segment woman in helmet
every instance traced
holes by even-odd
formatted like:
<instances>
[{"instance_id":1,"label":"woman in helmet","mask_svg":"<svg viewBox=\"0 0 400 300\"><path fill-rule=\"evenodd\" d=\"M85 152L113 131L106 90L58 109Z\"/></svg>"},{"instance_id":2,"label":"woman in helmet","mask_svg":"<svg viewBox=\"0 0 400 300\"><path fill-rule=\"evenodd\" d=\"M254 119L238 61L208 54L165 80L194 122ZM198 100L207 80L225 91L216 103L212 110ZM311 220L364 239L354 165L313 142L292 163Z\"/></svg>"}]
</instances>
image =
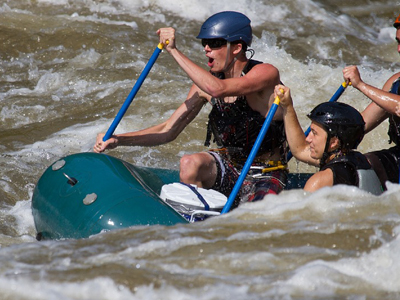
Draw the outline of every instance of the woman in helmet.
<instances>
[{"instance_id":1,"label":"woman in helmet","mask_svg":"<svg viewBox=\"0 0 400 300\"><path fill-rule=\"evenodd\" d=\"M400 144L400 72L395 73L387 80L382 89L377 88L366 83L362 80L357 66L348 66L343 69L343 75L346 82L351 82L352 87L357 89L373 101L361 112L366 123L365 129L366 133L372 130L385 120L389 118L389 127L388 131L389 139L389 143L393 142L396 146L386 149L372 152L365 155L373 166L386 190L386 180L395 183L399 183ZM400 14L392 25L396 28L396 34L397 50L400 54Z\"/></svg>"},{"instance_id":2,"label":"woman in helmet","mask_svg":"<svg viewBox=\"0 0 400 300\"><path fill-rule=\"evenodd\" d=\"M279 71L272 65L252 60L246 56L247 51L254 55L253 50L248 49L252 41L252 31L249 18L239 12L225 11L213 15L204 22L197 37L203 45L209 68L208 72L193 62L177 49L175 30L171 28L162 28L157 31L160 42L190 78L193 82L186 99L167 121L155 126L135 132L115 135L107 141L102 141L104 134L99 134L94 148L94 152L101 152L108 148L113 148L120 145L130 145L153 146L173 141L201 110L205 103L211 103L212 109L209 118L205 145L209 145L212 137L219 149L182 156L180 163L180 178L182 182L193 184L205 188L212 188L229 196L247 157L251 150L268 112L274 101L273 93L275 85L280 83ZM287 177L284 146L285 139L282 118L282 110L279 108L267 134L254 161L256 165L249 171L257 180L250 176L245 185L252 193L249 197L242 193L242 199L251 200L258 200L268 193L278 193L284 188ZM269 168L278 169L278 170L269 173Z\"/></svg>"},{"instance_id":3,"label":"woman in helmet","mask_svg":"<svg viewBox=\"0 0 400 300\"><path fill-rule=\"evenodd\" d=\"M374 194L381 194L382 188L379 179L364 155L354 150L362 140L364 135L364 121L360 113L354 108L344 103L332 102L327 102L320 104L313 109L308 115L311 121L311 130L309 135L305 137L294 110L289 88L279 85L275 89L275 95L281 99L281 105L284 111L284 117L285 129L290 148L294 157L301 161L320 167L320 171L309 178L305 185L304 189L308 191L314 191L322 187L340 184L352 185L368 191Z\"/></svg>"}]
</instances>

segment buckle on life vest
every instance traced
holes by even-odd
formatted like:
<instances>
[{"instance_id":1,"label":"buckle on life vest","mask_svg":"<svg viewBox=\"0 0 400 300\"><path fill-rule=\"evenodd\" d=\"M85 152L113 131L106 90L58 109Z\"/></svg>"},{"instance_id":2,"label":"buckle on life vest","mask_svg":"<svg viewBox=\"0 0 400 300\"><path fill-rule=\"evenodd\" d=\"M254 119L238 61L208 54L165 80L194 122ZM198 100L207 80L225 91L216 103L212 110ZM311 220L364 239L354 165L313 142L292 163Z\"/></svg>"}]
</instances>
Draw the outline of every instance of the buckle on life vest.
<instances>
[{"instance_id":1,"label":"buckle on life vest","mask_svg":"<svg viewBox=\"0 0 400 300\"><path fill-rule=\"evenodd\" d=\"M260 163L262 162L258 161L250 167L249 175L253 177L258 177L262 176L266 173L267 173L278 170L285 170L287 169L287 165L282 163L281 161L271 161Z\"/></svg>"},{"instance_id":2,"label":"buckle on life vest","mask_svg":"<svg viewBox=\"0 0 400 300\"><path fill-rule=\"evenodd\" d=\"M268 167L262 169L262 174L277 170L286 170L287 168L287 164L284 164L280 161L269 161L268 163Z\"/></svg>"}]
</instances>

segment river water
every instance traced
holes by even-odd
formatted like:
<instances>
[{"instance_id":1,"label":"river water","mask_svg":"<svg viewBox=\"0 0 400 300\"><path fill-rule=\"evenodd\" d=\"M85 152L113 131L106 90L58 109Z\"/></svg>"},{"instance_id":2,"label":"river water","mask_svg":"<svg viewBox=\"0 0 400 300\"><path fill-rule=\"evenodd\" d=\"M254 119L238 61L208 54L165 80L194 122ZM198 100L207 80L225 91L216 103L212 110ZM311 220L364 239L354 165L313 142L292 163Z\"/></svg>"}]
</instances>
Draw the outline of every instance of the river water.
<instances>
[{"instance_id":1,"label":"river water","mask_svg":"<svg viewBox=\"0 0 400 300\"><path fill-rule=\"evenodd\" d=\"M75 153L91 151L97 133L107 130L158 43L156 29L170 25L178 30L177 43L181 51L206 68L206 58L196 35L201 24L211 14L224 10L238 10L249 16L253 24L255 58L273 64L280 70L282 81L290 87L303 129L309 125L306 115L316 104L329 100L343 81L341 70L345 65L358 64L363 80L379 88L400 67L392 23L400 11L400 2L392 0L314 0L220 0L151 0L0 0L0 299L391 299L400 298L400 187L394 184L379 198L350 187L326 188L311 194L298 190L287 191L278 196L269 196L261 202L246 204L226 215L200 223L167 227L160 226L140 227L105 233L84 240L37 241L31 206L33 188L45 169L60 157ZM162 52L116 132L132 131L164 121L184 99L191 83L168 54ZM172 143L152 148L128 147L113 150L108 153L137 165L176 169L182 154L203 150L206 118L209 108L205 108L194 122ZM386 122L365 137L359 149L364 152L389 147ZM361 110L370 102L350 86L339 99ZM291 172L313 172L317 171L293 160L289 163Z\"/></svg>"}]
</instances>

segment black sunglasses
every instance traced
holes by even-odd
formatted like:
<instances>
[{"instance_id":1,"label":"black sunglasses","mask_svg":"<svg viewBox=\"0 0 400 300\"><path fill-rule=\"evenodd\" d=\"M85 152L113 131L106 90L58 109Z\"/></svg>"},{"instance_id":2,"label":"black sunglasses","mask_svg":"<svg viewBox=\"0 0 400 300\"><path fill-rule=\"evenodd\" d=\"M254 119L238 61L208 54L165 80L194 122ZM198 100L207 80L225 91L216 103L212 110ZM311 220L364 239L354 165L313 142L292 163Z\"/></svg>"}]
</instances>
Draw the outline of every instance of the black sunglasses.
<instances>
[{"instance_id":1,"label":"black sunglasses","mask_svg":"<svg viewBox=\"0 0 400 300\"><path fill-rule=\"evenodd\" d=\"M211 49L218 48L219 48L227 44L227 41L223 39L202 39L201 42L203 47L205 47L207 44Z\"/></svg>"}]
</instances>

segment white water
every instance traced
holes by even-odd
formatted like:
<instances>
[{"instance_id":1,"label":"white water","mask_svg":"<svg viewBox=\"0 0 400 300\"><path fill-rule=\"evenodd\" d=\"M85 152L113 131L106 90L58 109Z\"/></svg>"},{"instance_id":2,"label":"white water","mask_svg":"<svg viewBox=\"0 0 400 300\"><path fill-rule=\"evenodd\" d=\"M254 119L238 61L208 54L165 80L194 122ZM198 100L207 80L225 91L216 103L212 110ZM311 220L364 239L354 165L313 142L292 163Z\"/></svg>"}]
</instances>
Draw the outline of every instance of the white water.
<instances>
[{"instance_id":1,"label":"white water","mask_svg":"<svg viewBox=\"0 0 400 300\"><path fill-rule=\"evenodd\" d=\"M1 299L328 299L394 299L400 296L399 252L399 186L395 185L381 197L370 196L354 188L338 186L307 194L300 190L285 192L278 196L269 196L264 201L246 204L229 214L202 223L169 227L154 226L104 233L86 240L74 240L37 242L30 204L33 188L43 171L60 157L74 153L90 151L97 133L108 128L158 42L155 32L161 25L177 28L179 48L200 65L206 60L196 36L200 25L209 15L222 10L238 10L250 16L254 29L255 58L278 66L283 82L290 87L303 129L309 125L306 115L316 104L329 100L343 81L341 70L346 65L357 64L365 82L380 87L399 68L392 24L400 9L400 4L389 1L362 1L358 3L303 1L122 1L16 1L0 2L0 121L0 291ZM123 132L144 128L166 119L185 97L191 82L166 53L162 53L117 130ZM136 164L177 169L182 154L203 150L207 108L176 140L168 145L149 148L132 147L113 150L110 154ZM359 149L364 152L388 147L386 122L366 136ZM348 88L340 99L361 110L370 102L354 89ZM315 170L292 160L290 168L294 172Z\"/></svg>"}]
</instances>

